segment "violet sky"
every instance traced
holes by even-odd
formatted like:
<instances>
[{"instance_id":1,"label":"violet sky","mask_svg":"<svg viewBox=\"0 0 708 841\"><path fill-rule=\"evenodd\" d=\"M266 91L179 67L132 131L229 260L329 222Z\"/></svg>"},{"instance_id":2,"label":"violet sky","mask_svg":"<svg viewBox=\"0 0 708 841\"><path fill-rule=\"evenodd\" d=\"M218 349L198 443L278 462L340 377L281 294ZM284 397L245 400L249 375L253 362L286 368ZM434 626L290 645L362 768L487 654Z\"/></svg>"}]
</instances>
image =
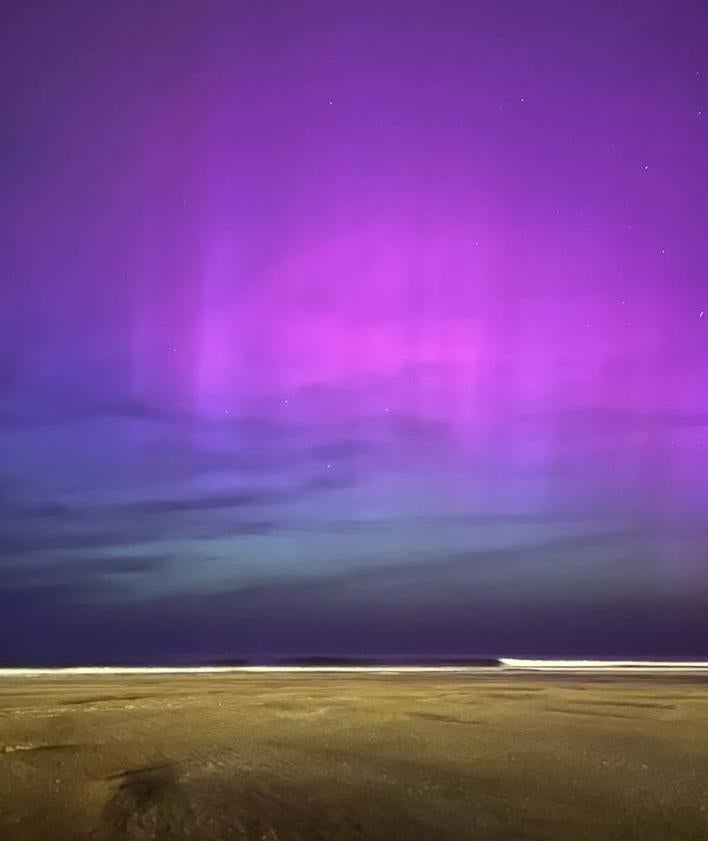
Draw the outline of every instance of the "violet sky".
<instances>
[{"instance_id":1,"label":"violet sky","mask_svg":"<svg viewBox=\"0 0 708 841\"><path fill-rule=\"evenodd\" d=\"M382 0L378 2L53 2L6 2L0 27L1 304L0 309L0 653L4 658L164 660L278 653L453 653L701 656L708 649L708 5L684 0L560 2Z\"/></svg>"}]
</instances>

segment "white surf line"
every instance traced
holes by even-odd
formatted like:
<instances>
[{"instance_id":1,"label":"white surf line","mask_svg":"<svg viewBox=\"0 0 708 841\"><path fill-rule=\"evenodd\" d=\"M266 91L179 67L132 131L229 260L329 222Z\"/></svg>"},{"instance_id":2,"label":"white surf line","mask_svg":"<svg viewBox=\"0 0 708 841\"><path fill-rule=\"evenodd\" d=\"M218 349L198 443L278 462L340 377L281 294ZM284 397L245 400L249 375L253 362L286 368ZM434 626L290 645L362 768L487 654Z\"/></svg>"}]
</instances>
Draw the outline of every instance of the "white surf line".
<instances>
[{"instance_id":1,"label":"white surf line","mask_svg":"<svg viewBox=\"0 0 708 841\"><path fill-rule=\"evenodd\" d=\"M508 670L527 671L610 672L628 674L642 672L708 672L708 662L684 661L615 661L593 660L542 660L515 658L500 658L500 666L451 665L431 666L360 666L354 665L332 666L165 666L148 667L140 666L105 667L0 668L0 677L65 676L97 676L126 675L233 674L244 673L259 674L333 673L406 674L431 673L456 674L500 673Z\"/></svg>"},{"instance_id":2,"label":"white surf line","mask_svg":"<svg viewBox=\"0 0 708 841\"><path fill-rule=\"evenodd\" d=\"M359 666L351 666L242 666L166 667L100 667L36 668L0 668L0 676L87 675L185 674L202 673L208 674L247 673L271 674L276 673L359 673L363 672L392 674L429 672L462 673L486 671L490 672L499 671L499 666Z\"/></svg>"},{"instance_id":3,"label":"white surf line","mask_svg":"<svg viewBox=\"0 0 708 841\"><path fill-rule=\"evenodd\" d=\"M611 661L601 660L544 660L513 658L499 658L502 665L509 668L524 670L543 671L600 671L605 672L668 671L708 671L708 662L698 661L646 661L624 660Z\"/></svg>"}]
</instances>

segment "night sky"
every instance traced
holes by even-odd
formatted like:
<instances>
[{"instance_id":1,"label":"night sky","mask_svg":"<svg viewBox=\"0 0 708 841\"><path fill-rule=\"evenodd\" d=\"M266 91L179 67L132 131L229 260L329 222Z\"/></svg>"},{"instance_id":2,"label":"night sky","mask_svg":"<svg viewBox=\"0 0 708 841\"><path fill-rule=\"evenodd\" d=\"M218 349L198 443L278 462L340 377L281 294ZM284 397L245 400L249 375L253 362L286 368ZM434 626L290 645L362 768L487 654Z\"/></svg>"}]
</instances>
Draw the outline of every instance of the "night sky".
<instances>
[{"instance_id":1,"label":"night sky","mask_svg":"<svg viewBox=\"0 0 708 841\"><path fill-rule=\"evenodd\" d=\"M153 662L276 654L456 654L706 656L708 645L708 5L684 0L572 0L207 2L18 2L3 4L0 45L0 660Z\"/></svg>"}]
</instances>

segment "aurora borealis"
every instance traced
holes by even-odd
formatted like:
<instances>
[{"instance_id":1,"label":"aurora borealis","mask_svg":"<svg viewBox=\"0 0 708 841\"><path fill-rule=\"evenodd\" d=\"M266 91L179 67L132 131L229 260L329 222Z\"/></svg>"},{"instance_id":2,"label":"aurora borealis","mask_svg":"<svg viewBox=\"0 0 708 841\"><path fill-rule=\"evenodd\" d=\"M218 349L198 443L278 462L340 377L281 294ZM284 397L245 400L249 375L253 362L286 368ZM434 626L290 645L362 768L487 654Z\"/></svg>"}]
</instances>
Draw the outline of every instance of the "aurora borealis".
<instances>
[{"instance_id":1,"label":"aurora borealis","mask_svg":"<svg viewBox=\"0 0 708 841\"><path fill-rule=\"evenodd\" d=\"M704 4L685 2L311 2L10 3L2 27L2 303L0 317L0 642L7 658L169 660L278 652L666 656L708 655L708 145L708 13Z\"/></svg>"}]
</instances>

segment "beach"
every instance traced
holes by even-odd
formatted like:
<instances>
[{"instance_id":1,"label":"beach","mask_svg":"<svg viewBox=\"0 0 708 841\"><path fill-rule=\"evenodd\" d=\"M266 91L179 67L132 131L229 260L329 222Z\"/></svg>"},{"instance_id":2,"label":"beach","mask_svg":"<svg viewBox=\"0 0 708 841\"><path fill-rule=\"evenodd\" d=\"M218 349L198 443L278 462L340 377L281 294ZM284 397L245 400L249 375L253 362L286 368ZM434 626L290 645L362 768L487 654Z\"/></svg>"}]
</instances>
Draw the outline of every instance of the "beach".
<instances>
[{"instance_id":1,"label":"beach","mask_svg":"<svg viewBox=\"0 0 708 841\"><path fill-rule=\"evenodd\" d=\"M704 674L622 674L473 670L439 671L234 671L199 674L51 674L6 676L0 679L0 837L5 841L67 841L125 839L255 839L259 841L467 839L483 841L665 841L708 838L708 677Z\"/></svg>"}]
</instances>

